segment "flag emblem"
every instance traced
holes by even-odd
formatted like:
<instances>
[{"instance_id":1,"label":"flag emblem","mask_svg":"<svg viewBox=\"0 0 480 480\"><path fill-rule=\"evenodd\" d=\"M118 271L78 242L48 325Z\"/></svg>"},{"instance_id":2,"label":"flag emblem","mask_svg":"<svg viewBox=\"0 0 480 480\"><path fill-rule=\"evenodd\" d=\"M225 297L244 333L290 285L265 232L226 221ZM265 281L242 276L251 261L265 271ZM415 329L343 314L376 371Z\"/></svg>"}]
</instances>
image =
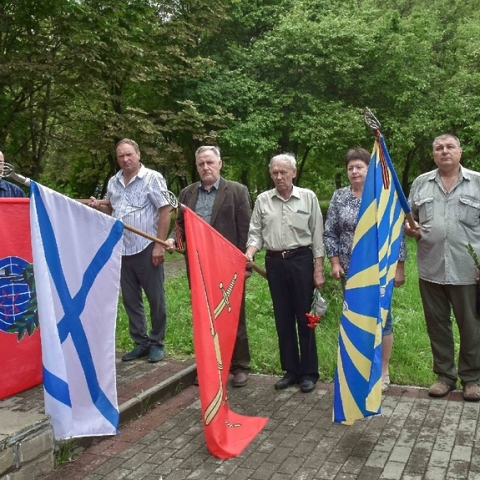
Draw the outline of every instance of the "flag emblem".
<instances>
[{"instance_id":1,"label":"flag emblem","mask_svg":"<svg viewBox=\"0 0 480 480\"><path fill-rule=\"evenodd\" d=\"M0 330L7 333L16 333L18 336L18 341L22 339L27 332L30 337L38 326L37 303L33 270L33 265L22 258L15 256L11 256L0 259Z\"/></svg>"}]
</instances>

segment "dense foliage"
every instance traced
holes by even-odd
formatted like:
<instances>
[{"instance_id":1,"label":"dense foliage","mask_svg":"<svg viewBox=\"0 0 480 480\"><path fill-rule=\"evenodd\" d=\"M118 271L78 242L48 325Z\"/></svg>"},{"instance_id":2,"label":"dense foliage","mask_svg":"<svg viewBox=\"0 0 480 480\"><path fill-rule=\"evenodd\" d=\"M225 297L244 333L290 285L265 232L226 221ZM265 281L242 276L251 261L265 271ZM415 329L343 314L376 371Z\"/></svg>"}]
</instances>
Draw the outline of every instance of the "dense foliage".
<instances>
[{"instance_id":1,"label":"dense foliage","mask_svg":"<svg viewBox=\"0 0 480 480\"><path fill-rule=\"evenodd\" d=\"M143 0L5 0L0 6L0 148L20 172L72 196L101 195L116 166L114 144L122 137L132 137L141 145L143 162L164 173L173 192L195 179L193 153L200 144L219 144L222 150L225 176L247 184L253 196L270 186L266 165L273 154L284 151L294 152L300 162L297 183L314 189L321 198L329 198L334 188L346 182L342 158L347 149L360 144L370 150L374 139L363 123L363 109L367 105L382 123L382 131L406 192L415 175L432 167L431 142L436 135L448 131L459 136L464 146L464 165L480 169L480 14L476 0L203 0L169 0L158 2Z\"/></svg>"}]
</instances>

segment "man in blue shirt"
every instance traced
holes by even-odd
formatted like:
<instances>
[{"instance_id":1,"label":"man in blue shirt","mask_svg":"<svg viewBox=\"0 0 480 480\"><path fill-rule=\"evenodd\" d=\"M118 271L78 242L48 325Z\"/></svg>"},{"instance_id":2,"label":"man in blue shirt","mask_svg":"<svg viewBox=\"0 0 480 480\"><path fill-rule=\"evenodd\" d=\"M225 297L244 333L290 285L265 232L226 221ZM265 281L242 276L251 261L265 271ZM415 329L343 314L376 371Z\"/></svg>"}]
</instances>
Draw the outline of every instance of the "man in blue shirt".
<instances>
[{"instance_id":1,"label":"man in blue shirt","mask_svg":"<svg viewBox=\"0 0 480 480\"><path fill-rule=\"evenodd\" d=\"M23 190L19 187L13 184L2 179L3 168L4 164L4 156L2 152L0 152L0 197L25 197Z\"/></svg>"}]
</instances>

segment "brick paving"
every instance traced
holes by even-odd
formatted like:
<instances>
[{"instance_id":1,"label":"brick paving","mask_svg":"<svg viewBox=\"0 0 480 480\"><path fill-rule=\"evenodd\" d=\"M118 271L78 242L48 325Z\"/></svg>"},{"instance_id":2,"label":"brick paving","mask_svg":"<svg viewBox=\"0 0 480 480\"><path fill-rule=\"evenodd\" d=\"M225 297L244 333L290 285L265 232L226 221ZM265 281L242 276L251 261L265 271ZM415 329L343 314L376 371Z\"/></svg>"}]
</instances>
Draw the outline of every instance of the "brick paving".
<instances>
[{"instance_id":1,"label":"brick paving","mask_svg":"<svg viewBox=\"0 0 480 480\"><path fill-rule=\"evenodd\" d=\"M220 460L210 455L205 445L200 414L198 387L188 386L177 395L156 406L141 417L121 426L118 436L106 438L83 452L71 463L42 478L46 480L92 480L109 479L176 480L193 479L232 480L270 480L351 479L364 480L387 479L420 480L459 479L480 480L479 404L464 402L460 391L453 392L443 399L430 399L425 389L393 386L384 397L381 415L358 421L352 427L332 423L332 384L318 384L312 393L302 394L296 386L278 392L273 387L277 378L251 375L247 387L228 390L230 408L238 413L268 417L269 421L265 428L237 458Z\"/></svg>"},{"instance_id":2,"label":"brick paving","mask_svg":"<svg viewBox=\"0 0 480 480\"><path fill-rule=\"evenodd\" d=\"M332 384L318 384L312 393L302 394L296 386L277 392L273 385L279 378L251 375L247 387L236 389L229 387L229 407L237 413L269 417L269 421L265 428L238 457L222 461L209 454L204 440L197 387L191 386L195 374L193 358L182 361L171 359L167 353L166 360L152 365L144 359L126 364L117 357L117 388L122 419L127 419L116 436L105 438L86 449L72 462L41 478L45 480L115 480L119 479L158 480L210 479L215 480L313 480L319 479L368 480L385 479L416 480L438 480L445 479L480 480L479 404L464 402L460 391L452 392L443 399L429 399L426 389L392 386L384 397L381 415L358 421L352 427L332 423ZM11 411L43 413L43 394L40 386L0 402L0 413ZM169 398L161 392L168 389L177 394ZM183 260L175 263L181 273L184 266ZM140 409L135 403L139 398L142 404Z\"/></svg>"},{"instance_id":3,"label":"brick paving","mask_svg":"<svg viewBox=\"0 0 480 480\"><path fill-rule=\"evenodd\" d=\"M182 371L188 366L194 364L194 358L189 358L182 361L170 359L167 354L166 361L159 362L153 364L148 362L146 358L135 362L122 362L120 357L124 354L120 352L116 354L116 371L118 403L121 405L167 379L172 377ZM43 386L40 385L0 401L0 412L13 411L19 412L44 413L43 390Z\"/></svg>"}]
</instances>

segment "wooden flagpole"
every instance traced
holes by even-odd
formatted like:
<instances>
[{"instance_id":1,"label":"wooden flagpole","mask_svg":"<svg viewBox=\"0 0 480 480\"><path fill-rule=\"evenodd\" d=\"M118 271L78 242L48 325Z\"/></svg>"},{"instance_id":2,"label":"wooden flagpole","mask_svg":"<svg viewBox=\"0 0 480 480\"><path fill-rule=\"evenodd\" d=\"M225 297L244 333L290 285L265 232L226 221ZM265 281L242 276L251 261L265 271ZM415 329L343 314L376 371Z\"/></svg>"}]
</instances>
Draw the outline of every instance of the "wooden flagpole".
<instances>
[{"instance_id":1,"label":"wooden flagpole","mask_svg":"<svg viewBox=\"0 0 480 480\"><path fill-rule=\"evenodd\" d=\"M30 186L30 179L17 173L12 165L5 163L2 172L0 172L0 178L3 176L9 177L18 182L26 186ZM168 243L160 239L134 227L124 223L124 228L132 232L144 237L161 245L165 248L169 248L170 247ZM266 278L266 272L259 266L252 262L252 268L263 277ZM88 205L91 201L91 199L74 199L83 204ZM97 201L102 205L106 205L110 206L111 204L109 200L102 199ZM184 252L176 250L183 254Z\"/></svg>"},{"instance_id":2,"label":"wooden flagpole","mask_svg":"<svg viewBox=\"0 0 480 480\"><path fill-rule=\"evenodd\" d=\"M168 243L160 239L145 232L134 227L124 223L124 227L125 229L137 234L162 245L165 249L171 247ZM252 262L252 269L262 276L262 277L267 278L266 271L259 266ZM74 199L83 204L88 205L91 200L89 199ZM109 200L98 200L101 205L111 205ZM180 250L176 250L181 253L184 254L184 252ZM182 206L180 203L180 209Z\"/></svg>"}]
</instances>

